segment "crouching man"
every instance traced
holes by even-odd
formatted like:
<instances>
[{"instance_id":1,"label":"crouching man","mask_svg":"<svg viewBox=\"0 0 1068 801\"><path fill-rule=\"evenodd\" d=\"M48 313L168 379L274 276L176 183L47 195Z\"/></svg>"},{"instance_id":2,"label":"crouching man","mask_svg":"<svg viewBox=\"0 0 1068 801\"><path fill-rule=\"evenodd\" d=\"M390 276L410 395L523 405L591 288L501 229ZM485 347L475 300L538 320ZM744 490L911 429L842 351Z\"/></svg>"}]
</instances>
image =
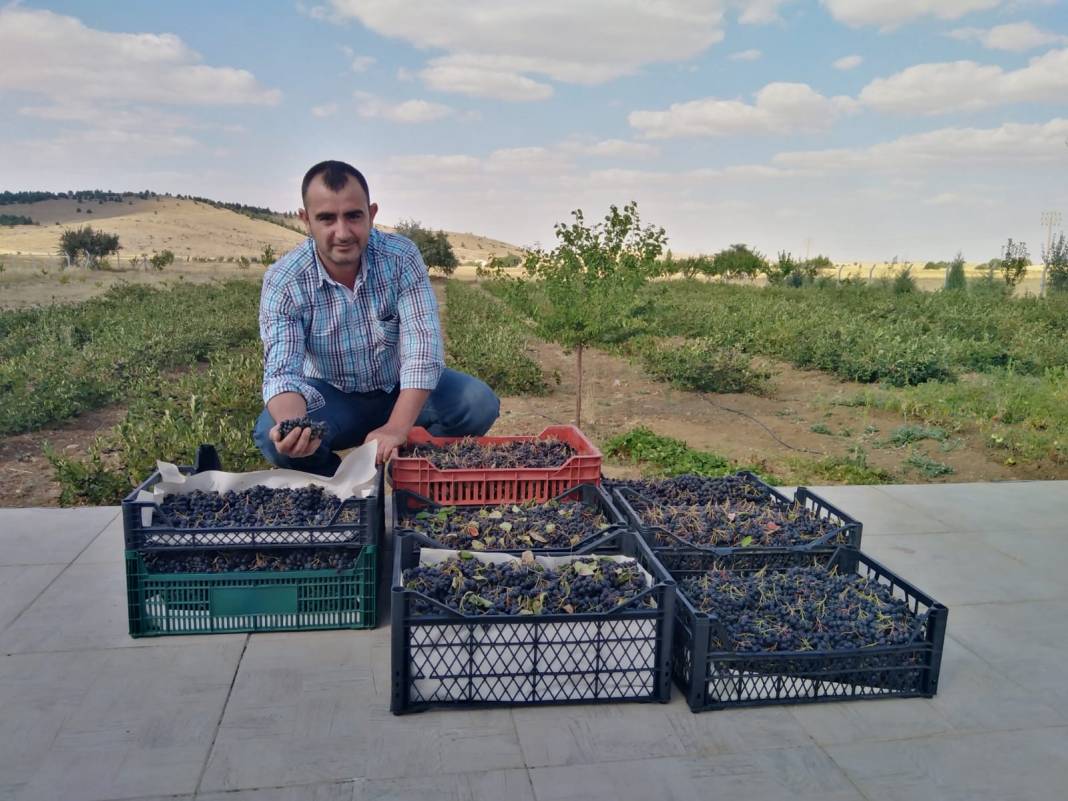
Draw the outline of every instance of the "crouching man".
<instances>
[{"instance_id":1,"label":"crouching man","mask_svg":"<svg viewBox=\"0 0 1068 801\"><path fill-rule=\"evenodd\" d=\"M406 439L413 425L420 425L436 436L483 435L499 415L499 400L485 383L469 375L446 368L438 308L419 248L402 236L380 232L373 227L378 204L371 203L367 181L357 169L343 162L327 161L314 165L303 178L300 217L308 231L309 239L268 268L263 283L258 321L265 351L263 397L266 406L255 426L252 438L273 465L330 476L341 462L335 452L370 442L377 442L376 462L384 462ZM306 416L326 430L320 437L312 427L298 427L281 437L279 423Z\"/></svg>"}]
</instances>

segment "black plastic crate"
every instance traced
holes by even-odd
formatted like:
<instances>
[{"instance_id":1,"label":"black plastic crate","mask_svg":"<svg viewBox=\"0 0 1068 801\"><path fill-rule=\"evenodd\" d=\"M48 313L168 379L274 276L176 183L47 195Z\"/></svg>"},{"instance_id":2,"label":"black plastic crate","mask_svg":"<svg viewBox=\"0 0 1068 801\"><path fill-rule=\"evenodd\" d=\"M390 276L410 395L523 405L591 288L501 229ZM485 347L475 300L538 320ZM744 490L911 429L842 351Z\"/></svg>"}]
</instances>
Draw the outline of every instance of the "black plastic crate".
<instances>
[{"instance_id":1,"label":"black plastic crate","mask_svg":"<svg viewBox=\"0 0 1068 801\"><path fill-rule=\"evenodd\" d=\"M835 527L822 536L806 543L793 546L783 546L790 550L832 550L837 546L860 547L862 535L862 524L807 488L801 487L795 491L793 499L764 483L752 473L743 472L736 474L768 490L768 504L786 507L798 506L819 519L827 521ZM627 487L613 487L612 492L616 507L624 516L630 526L641 534L655 551L667 549L698 550L721 555L725 555L741 550L752 549L745 546L707 546L693 543L682 538L663 526L649 525L642 520L641 512L656 503Z\"/></svg>"},{"instance_id":2,"label":"black plastic crate","mask_svg":"<svg viewBox=\"0 0 1068 801\"><path fill-rule=\"evenodd\" d=\"M610 524L607 528L595 531L568 550L579 551L594 540L603 540L605 536L615 530L628 527L626 519L615 507L608 494L602 487L588 484L583 484L572 488L552 499L553 501L578 503L595 509L603 514ZM426 539L426 547L449 549L453 546L436 541L431 535L414 529L402 520L403 516L424 511L432 513L450 504L439 504L417 493L407 490L393 490L393 533L409 532L417 534ZM487 552L519 554L526 550L553 550L548 548L517 548L513 549L486 549ZM465 511L473 509L498 507L500 503L479 507L456 507ZM515 504L521 507L530 503ZM612 548L613 544L609 542L607 547Z\"/></svg>"},{"instance_id":3,"label":"black plastic crate","mask_svg":"<svg viewBox=\"0 0 1068 801\"><path fill-rule=\"evenodd\" d=\"M356 554L351 568L283 571L240 571L220 573L153 573L146 567L144 552L125 551L129 632L133 638L171 635L374 628L377 623L377 580L378 546L368 545L348 548Z\"/></svg>"},{"instance_id":4,"label":"black plastic crate","mask_svg":"<svg viewBox=\"0 0 1068 801\"><path fill-rule=\"evenodd\" d=\"M653 586L626 604L605 613L525 615L466 615L403 587L403 570L420 563L420 535L402 532L395 540L392 598L392 710L396 715L438 707L455 708L625 702L667 702L670 698L670 671L672 628L676 585L644 542L632 532L619 529L581 550L541 552L545 556L602 555L608 546L614 553L634 558L652 576ZM416 614L411 605L417 599L438 610L432 614ZM638 602L652 594L656 598L657 608L640 607Z\"/></svg>"},{"instance_id":5,"label":"black plastic crate","mask_svg":"<svg viewBox=\"0 0 1068 801\"><path fill-rule=\"evenodd\" d=\"M150 501L137 501L140 491L150 491L161 479L159 471L155 471L123 500L122 507L125 547L129 551L142 551L181 548L235 549L296 546L361 545L379 545L384 531L384 471L378 467L375 493L365 498L346 498L328 524L313 526L285 526L183 528L176 526L163 515L158 505ZM153 525L144 526L142 512L147 509L153 510ZM180 466L182 474L191 475L200 472L203 468Z\"/></svg>"},{"instance_id":6,"label":"black plastic crate","mask_svg":"<svg viewBox=\"0 0 1068 801\"><path fill-rule=\"evenodd\" d=\"M904 599L920 619L908 644L829 651L739 652L729 649L730 638L717 615L697 611L685 593L679 589L675 616L673 676L694 712L734 707L839 701L869 698L933 696L937 691L948 609L855 548L841 547L832 552L811 552L776 549L740 551L724 556L697 551L657 551L657 556L676 580L714 568L751 572L817 564L873 579L891 588L896 597Z\"/></svg>"}]
</instances>

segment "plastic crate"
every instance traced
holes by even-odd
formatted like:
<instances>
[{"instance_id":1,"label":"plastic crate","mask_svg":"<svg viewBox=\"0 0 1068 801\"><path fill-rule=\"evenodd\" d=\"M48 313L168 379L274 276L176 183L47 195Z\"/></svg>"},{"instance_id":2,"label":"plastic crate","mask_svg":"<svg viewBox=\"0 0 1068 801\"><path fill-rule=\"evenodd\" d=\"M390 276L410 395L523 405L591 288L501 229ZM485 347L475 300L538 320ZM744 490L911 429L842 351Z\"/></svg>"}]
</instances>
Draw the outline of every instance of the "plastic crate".
<instances>
[{"instance_id":1,"label":"plastic crate","mask_svg":"<svg viewBox=\"0 0 1068 801\"><path fill-rule=\"evenodd\" d=\"M679 589L675 616L673 675L693 712L734 707L826 702L871 698L932 696L937 692L948 610L874 560L854 548L839 548L829 553L750 549L723 557L698 551L656 552L676 581L714 567L745 572L817 564L871 578L891 588L921 618L910 642L902 645L828 651L770 652L737 652L723 647L731 640L716 615L697 611L685 593Z\"/></svg>"},{"instance_id":2,"label":"plastic crate","mask_svg":"<svg viewBox=\"0 0 1068 801\"><path fill-rule=\"evenodd\" d=\"M268 632L331 629L363 629L376 627L377 619L377 545L361 546L353 568L338 571L333 569L269 572L187 573L149 573L141 552L127 550L126 561L129 632L132 637L245 632Z\"/></svg>"},{"instance_id":3,"label":"plastic crate","mask_svg":"<svg viewBox=\"0 0 1068 801\"><path fill-rule=\"evenodd\" d=\"M586 484L573 488L552 499L552 501L578 503L594 508L602 513L610 524L608 528L592 532L589 536L569 550L579 550L589 543L603 538L607 534L618 528L626 528L626 519L619 513L602 487ZM442 508L446 504L438 504L422 496L407 490L395 490L392 495L393 501L393 533L411 533L422 539L427 547L448 549L454 546L437 542L432 536L409 527L402 522L402 515L425 510L432 511ZM486 549L490 552L519 554L526 550L552 550L546 547L542 548L533 547L510 549ZM494 504L489 507L500 506Z\"/></svg>"},{"instance_id":4,"label":"plastic crate","mask_svg":"<svg viewBox=\"0 0 1068 801\"><path fill-rule=\"evenodd\" d=\"M584 553L600 552L604 545L612 545L614 552L635 558L653 578L653 586L628 604L605 613L492 616L467 615L433 602L423 594L403 588L402 571L419 563L420 547L416 535L400 534L395 541L392 599L392 710L395 715L438 707L483 707L625 702L667 702L670 698L670 659L676 585L645 544L630 531L617 531L582 549ZM414 614L410 603L418 598L439 609L433 614ZM640 607L637 602L651 593L657 598L657 608ZM578 555L556 551L551 555Z\"/></svg>"},{"instance_id":5,"label":"plastic crate","mask_svg":"<svg viewBox=\"0 0 1068 801\"><path fill-rule=\"evenodd\" d=\"M462 505L517 503L530 500L546 501L579 484L601 485L601 451L574 425L549 426L536 436L478 437L477 442L487 444L555 438L568 444L577 451L562 466L546 468L438 469L424 457L395 457L390 462L390 479L394 490L409 490L441 504ZM424 429L416 427L411 430L407 444L425 444L446 445L463 438L453 437L433 437Z\"/></svg>"},{"instance_id":6,"label":"plastic crate","mask_svg":"<svg viewBox=\"0 0 1068 801\"><path fill-rule=\"evenodd\" d=\"M820 519L828 521L836 527L819 538L794 546L782 546L790 550L831 550L839 546L860 547L862 535L862 524L805 487L797 488L792 499L759 480L756 476L748 473L739 473L769 490L768 503L786 507L798 505ZM613 499L617 508L624 516L630 526L641 534L655 551L667 549L693 549L721 555L725 555L740 550L752 550L741 546L709 546L696 544L680 537L663 526L650 526L642 520L640 512L655 503L628 488L613 488Z\"/></svg>"},{"instance_id":7,"label":"plastic crate","mask_svg":"<svg viewBox=\"0 0 1068 801\"><path fill-rule=\"evenodd\" d=\"M181 528L168 521L154 502L136 500L140 491L150 491L162 478L156 470L122 501L122 510L125 546L127 550L140 551L182 548L240 549L284 546L379 545L384 531L384 472L378 468L375 493L365 498L351 498L344 500L329 524L315 526L281 526ZM153 510L153 525L144 526L142 512L146 509ZM196 467L180 466L180 470L188 476L200 472Z\"/></svg>"}]
</instances>

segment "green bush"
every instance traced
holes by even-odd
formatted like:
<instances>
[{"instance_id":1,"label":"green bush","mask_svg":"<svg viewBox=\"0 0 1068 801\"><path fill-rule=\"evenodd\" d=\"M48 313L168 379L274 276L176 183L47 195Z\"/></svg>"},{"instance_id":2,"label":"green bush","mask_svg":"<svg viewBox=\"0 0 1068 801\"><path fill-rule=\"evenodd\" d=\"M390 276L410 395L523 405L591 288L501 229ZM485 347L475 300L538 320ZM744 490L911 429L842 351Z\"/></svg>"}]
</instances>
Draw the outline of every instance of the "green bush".
<instances>
[{"instance_id":1,"label":"green bush","mask_svg":"<svg viewBox=\"0 0 1068 801\"><path fill-rule=\"evenodd\" d=\"M445 275L452 275L459 263L445 232L441 229L435 232L423 227L418 221L407 219L399 222L396 228L397 233L408 238L417 246L428 269L437 269Z\"/></svg>"},{"instance_id":2,"label":"green bush","mask_svg":"<svg viewBox=\"0 0 1068 801\"><path fill-rule=\"evenodd\" d=\"M679 344L651 341L640 348L640 358L645 371L658 380L667 382L680 389L714 393L748 393L762 395L769 391L770 372L753 367L751 358L735 348L724 348L707 339L697 339Z\"/></svg>"},{"instance_id":3,"label":"green bush","mask_svg":"<svg viewBox=\"0 0 1068 801\"><path fill-rule=\"evenodd\" d=\"M958 252L957 257L948 265L948 271L945 282L945 290L960 291L966 289L965 264L962 254Z\"/></svg>"},{"instance_id":4,"label":"green bush","mask_svg":"<svg viewBox=\"0 0 1068 801\"><path fill-rule=\"evenodd\" d=\"M178 285L163 290L134 285L121 285L92 300L72 306L49 306L0 314L0 435L31 431L128 397L134 383L162 371L191 365L234 347L259 342L257 317L259 285L253 282L234 281L205 285Z\"/></svg>"},{"instance_id":5,"label":"green bush","mask_svg":"<svg viewBox=\"0 0 1068 801\"><path fill-rule=\"evenodd\" d=\"M647 427L639 426L604 443L602 450L606 456L622 458L642 466L643 471L658 475L670 476L689 474L711 477L725 476L744 469L751 470L770 483L778 483L776 478L761 467L739 465L717 454L691 448L683 441L658 435Z\"/></svg>"},{"instance_id":6,"label":"green bush","mask_svg":"<svg viewBox=\"0 0 1068 801\"><path fill-rule=\"evenodd\" d=\"M451 279L446 284L446 353L450 366L478 377L501 395L544 395L549 391L540 366L528 353L527 343L530 335L509 309L479 289Z\"/></svg>"},{"instance_id":7,"label":"green bush","mask_svg":"<svg viewBox=\"0 0 1068 801\"><path fill-rule=\"evenodd\" d=\"M758 251L750 250L746 244L735 244L715 254L712 258L712 274L728 278L751 277L767 272L769 268L767 260Z\"/></svg>"}]
</instances>

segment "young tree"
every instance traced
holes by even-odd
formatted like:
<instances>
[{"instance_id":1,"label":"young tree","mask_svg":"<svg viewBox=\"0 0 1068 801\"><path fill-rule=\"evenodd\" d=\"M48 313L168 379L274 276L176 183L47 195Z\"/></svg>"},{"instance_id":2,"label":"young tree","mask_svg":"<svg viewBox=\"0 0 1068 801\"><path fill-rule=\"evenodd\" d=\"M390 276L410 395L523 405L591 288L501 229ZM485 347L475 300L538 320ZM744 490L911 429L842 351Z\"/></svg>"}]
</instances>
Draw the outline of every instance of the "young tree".
<instances>
[{"instance_id":1,"label":"young tree","mask_svg":"<svg viewBox=\"0 0 1068 801\"><path fill-rule=\"evenodd\" d=\"M558 223L554 228L558 244L551 252L538 248L528 253L524 265L527 275L538 283L533 317L540 336L558 343L576 353L576 425L581 426L583 375L582 357L584 349L597 342L620 341L636 332L638 327L639 290L659 268L657 261L667 242L665 229L651 225L642 227L636 203L632 201L621 209L613 204L601 224L588 225L581 210L572 211L573 224Z\"/></svg>"},{"instance_id":2,"label":"young tree","mask_svg":"<svg viewBox=\"0 0 1068 801\"><path fill-rule=\"evenodd\" d=\"M166 249L159 253L154 253L149 260L152 266L155 270L160 271L165 267L173 263L175 259L174 253L170 249Z\"/></svg>"},{"instance_id":3,"label":"young tree","mask_svg":"<svg viewBox=\"0 0 1068 801\"><path fill-rule=\"evenodd\" d=\"M769 267L766 259L758 251L750 250L746 244L735 244L717 253L712 259L712 269L714 274L729 278L735 278L743 276L753 277L760 273L766 273Z\"/></svg>"},{"instance_id":4,"label":"young tree","mask_svg":"<svg viewBox=\"0 0 1068 801\"><path fill-rule=\"evenodd\" d=\"M966 290L965 264L962 253L959 251L954 260L946 267L946 272L944 288L948 290Z\"/></svg>"},{"instance_id":5,"label":"young tree","mask_svg":"<svg viewBox=\"0 0 1068 801\"><path fill-rule=\"evenodd\" d=\"M98 266L100 261L110 255L117 252L120 246L118 235L95 231L89 225L78 229L65 229L61 235L58 251L60 255L66 257L70 263L77 263L80 257L84 252L86 260L86 266L92 269Z\"/></svg>"},{"instance_id":6,"label":"young tree","mask_svg":"<svg viewBox=\"0 0 1068 801\"><path fill-rule=\"evenodd\" d=\"M435 232L425 228L417 221L410 219L399 221L396 227L396 232L410 239L419 249L424 261L429 269L437 269L446 275L451 275L458 265L458 261L448 240L446 233L442 229Z\"/></svg>"},{"instance_id":7,"label":"young tree","mask_svg":"<svg viewBox=\"0 0 1068 801\"><path fill-rule=\"evenodd\" d=\"M1058 238L1052 240L1048 248L1043 247L1044 279L1048 281L1048 287L1050 291L1059 292L1068 292L1068 241L1062 232Z\"/></svg>"},{"instance_id":8,"label":"young tree","mask_svg":"<svg viewBox=\"0 0 1068 801\"><path fill-rule=\"evenodd\" d=\"M259 260L264 267L268 267L275 262L277 256L273 247L269 242L264 247Z\"/></svg>"},{"instance_id":9,"label":"young tree","mask_svg":"<svg viewBox=\"0 0 1068 801\"><path fill-rule=\"evenodd\" d=\"M1027 268L1031 263L1026 245L1023 241L1016 243L1010 237L1003 251L1000 267L1001 266L1005 282L1010 287L1014 287L1024 276Z\"/></svg>"}]
</instances>

